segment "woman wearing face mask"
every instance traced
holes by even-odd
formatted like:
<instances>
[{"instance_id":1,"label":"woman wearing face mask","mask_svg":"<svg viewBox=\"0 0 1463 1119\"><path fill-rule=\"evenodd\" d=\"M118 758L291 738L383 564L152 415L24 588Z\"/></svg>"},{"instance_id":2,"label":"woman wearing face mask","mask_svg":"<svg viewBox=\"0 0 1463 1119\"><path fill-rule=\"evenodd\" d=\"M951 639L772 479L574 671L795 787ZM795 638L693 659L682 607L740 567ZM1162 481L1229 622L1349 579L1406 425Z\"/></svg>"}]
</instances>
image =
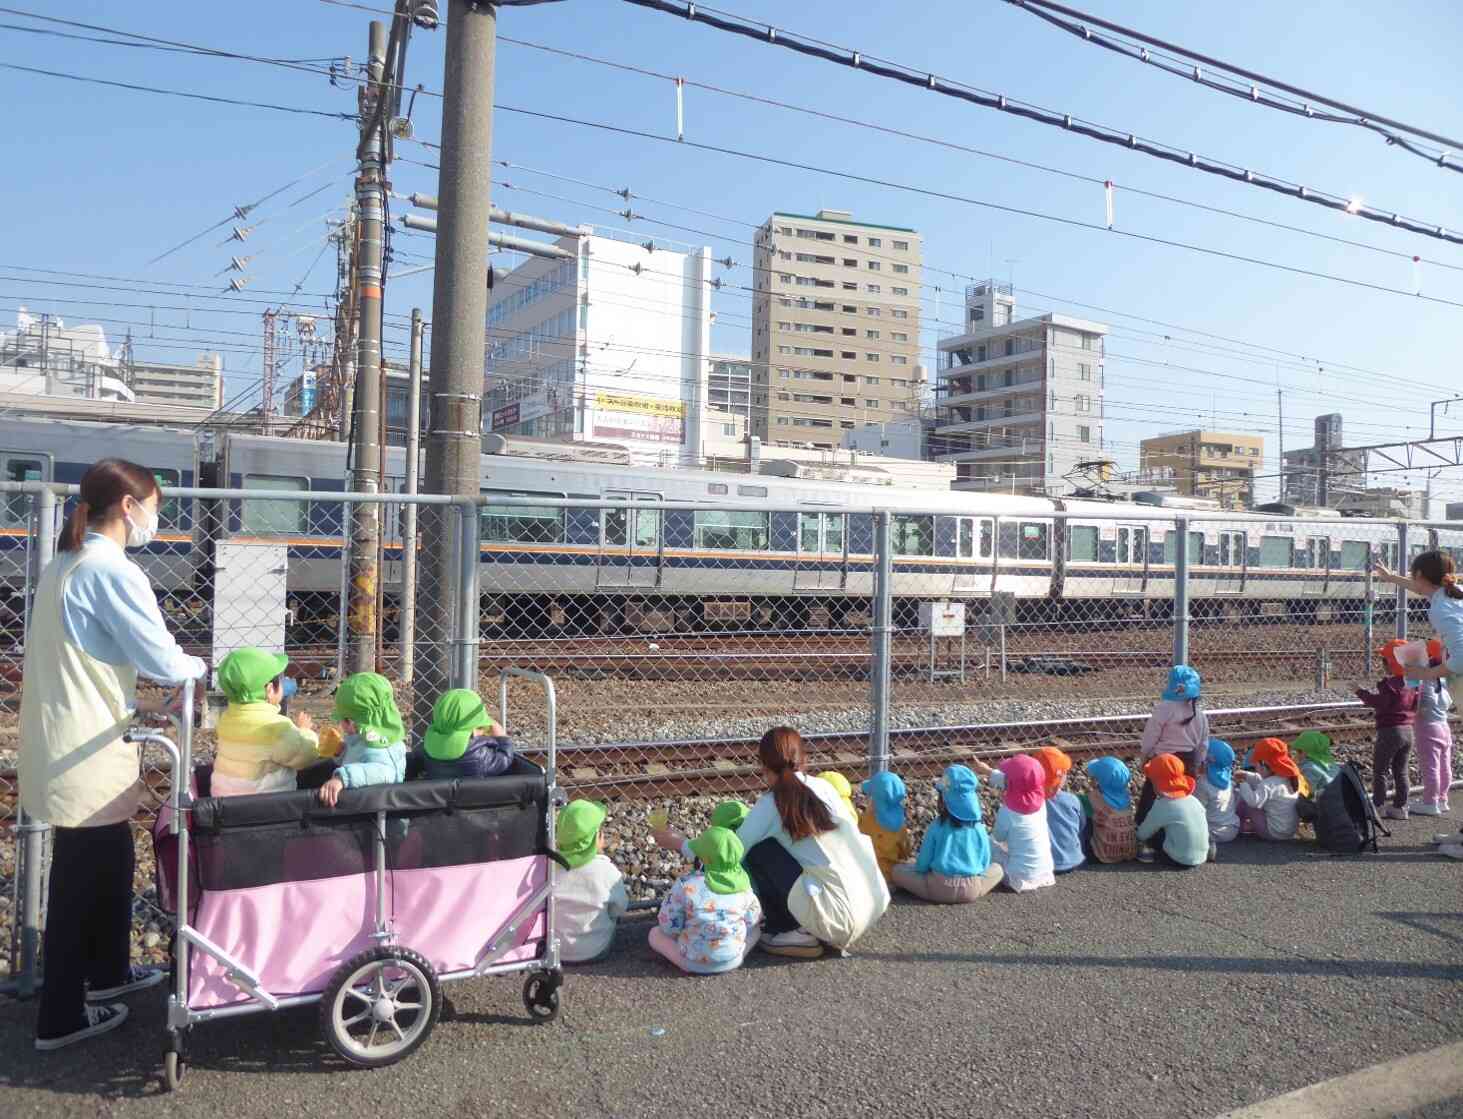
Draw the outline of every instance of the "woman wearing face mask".
<instances>
[{"instance_id":1,"label":"woman wearing face mask","mask_svg":"<svg viewBox=\"0 0 1463 1119\"><path fill-rule=\"evenodd\" d=\"M127 558L123 549L144 547L156 537L161 491L146 468L109 458L87 469L54 559L39 576L26 635L18 765L21 805L32 818L52 825L53 850L43 951L44 971L35 1044L41 1050L55 1049L117 1028L128 1016L125 1004L104 1001L158 984L164 973L130 964L130 934L134 852L130 823L141 797L138 748L122 741L136 698L138 674L171 685L204 675L204 662L183 653L166 628L147 576Z\"/></svg>"}]
</instances>

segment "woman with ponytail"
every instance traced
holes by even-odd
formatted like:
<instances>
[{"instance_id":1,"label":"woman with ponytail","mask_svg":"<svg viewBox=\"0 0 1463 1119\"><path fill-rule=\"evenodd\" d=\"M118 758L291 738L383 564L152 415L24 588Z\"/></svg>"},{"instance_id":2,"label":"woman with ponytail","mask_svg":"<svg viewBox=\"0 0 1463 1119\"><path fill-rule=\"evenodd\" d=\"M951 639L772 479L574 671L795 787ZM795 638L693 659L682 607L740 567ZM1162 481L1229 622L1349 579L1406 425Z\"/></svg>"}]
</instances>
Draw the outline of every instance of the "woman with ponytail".
<instances>
[{"instance_id":1,"label":"woman with ponytail","mask_svg":"<svg viewBox=\"0 0 1463 1119\"><path fill-rule=\"evenodd\" d=\"M872 926L889 905L889 895L871 842L841 810L839 793L825 781L803 774L805 759L801 736L791 727L775 727L764 734L757 751L766 788L736 832L745 850L744 865L764 913L761 947L774 954L814 959L828 949L842 954ZM685 837L666 829L655 836L661 846L684 852Z\"/></svg>"},{"instance_id":2,"label":"woman with ponytail","mask_svg":"<svg viewBox=\"0 0 1463 1119\"><path fill-rule=\"evenodd\" d=\"M1428 599L1428 619L1442 645L1441 663L1435 666L1409 667L1406 675L1413 680L1444 679L1454 708L1463 707L1463 688L1459 682L1463 669L1463 587L1458 578L1454 558L1446 551L1431 550L1420 553L1411 561L1409 577L1392 573L1379 563L1374 569L1375 578Z\"/></svg>"},{"instance_id":3,"label":"woman with ponytail","mask_svg":"<svg viewBox=\"0 0 1463 1119\"><path fill-rule=\"evenodd\" d=\"M170 685L203 676L204 662L184 654L166 628L147 576L125 556L125 549L146 547L156 536L161 491L146 468L111 458L92 465L84 475L55 557L37 579L25 640L18 768L21 806L32 819L51 824L53 847L43 952L44 971L35 1044L41 1050L55 1049L113 1030L127 1018L127 1006L109 1000L160 983L163 972L130 964L130 942L134 849L130 823L142 795L138 748L122 741L133 711L138 708L136 685L139 674Z\"/></svg>"}]
</instances>

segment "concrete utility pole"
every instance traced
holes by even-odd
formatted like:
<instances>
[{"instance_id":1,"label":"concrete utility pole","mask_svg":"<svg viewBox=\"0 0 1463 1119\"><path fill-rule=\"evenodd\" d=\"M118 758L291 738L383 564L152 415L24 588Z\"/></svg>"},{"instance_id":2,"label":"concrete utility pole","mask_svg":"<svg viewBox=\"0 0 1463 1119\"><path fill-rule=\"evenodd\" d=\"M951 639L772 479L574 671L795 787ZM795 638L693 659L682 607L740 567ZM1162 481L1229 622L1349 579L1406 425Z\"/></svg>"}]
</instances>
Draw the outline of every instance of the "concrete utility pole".
<instances>
[{"instance_id":1,"label":"concrete utility pole","mask_svg":"<svg viewBox=\"0 0 1463 1119\"><path fill-rule=\"evenodd\" d=\"M479 488L487 292L484 273L488 250L496 29L496 11L493 5L451 0L446 28L439 184L439 231L436 237L429 422L425 467L426 492L477 497ZM467 575L460 563L464 542L456 537L460 526L476 536L476 524L459 526L454 511L430 505L420 511L423 565L417 589L416 628L422 637L416 656L416 712L429 712L438 695L452 684L450 651L444 639L453 630L454 604L461 595L477 596L476 586L461 586Z\"/></svg>"},{"instance_id":2,"label":"concrete utility pole","mask_svg":"<svg viewBox=\"0 0 1463 1119\"><path fill-rule=\"evenodd\" d=\"M359 101L362 129L356 192L360 235L357 272L358 312L354 405L352 412L350 490L373 494L378 492L382 458L380 442L381 390L381 341L385 182L382 138L376 104L387 93L383 85L387 51L386 25L372 20L369 29L368 82L361 89ZM358 503L352 509L349 563L347 670L352 673L374 671L377 651L379 566L381 507L374 503Z\"/></svg>"}]
</instances>

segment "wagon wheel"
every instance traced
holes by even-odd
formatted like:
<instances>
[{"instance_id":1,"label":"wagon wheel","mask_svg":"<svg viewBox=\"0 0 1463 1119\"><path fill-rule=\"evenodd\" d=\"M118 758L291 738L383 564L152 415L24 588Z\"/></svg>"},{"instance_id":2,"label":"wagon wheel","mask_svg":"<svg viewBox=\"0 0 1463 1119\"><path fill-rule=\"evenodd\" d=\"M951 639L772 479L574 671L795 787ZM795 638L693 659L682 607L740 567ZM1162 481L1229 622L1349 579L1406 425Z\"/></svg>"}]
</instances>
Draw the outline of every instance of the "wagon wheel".
<instances>
[{"instance_id":1,"label":"wagon wheel","mask_svg":"<svg viewBox=\"0 0 1463 1119\"><path fill-rule=\"evenodd\" d=\"M545 1023L553 1021L558 1015L560 1007L559 989L562 983L562 973L558 972L541 971L530 974L525 982L522 995L524 1006L536 1023Z\"/></svg>"},{"instance_id":2,"label":"wagon wheel","mask_svg":"<svg viewBox=\"0 0 1463 1119\"><path fill-rule=\"evenodd\" d=\"M321 1026L327 1040L346 1061L361 1067L383 1067L407 1057L427 1039L440 1015L442 1000L440 985L431 965L419 954L408 949L381 946L364 951L338 968L321 998Z\"/></svg>"},{"instance_id":3,"label":"wagon wheel","mask_svg":"<svg viewBox=\"0 0 1463 1119\"><path fill-rule=\"evenodd\" d=\"M186 1073L188 1065L183 1032L169 1029L167 1045L164 1055L163 1074L164 1088L170 1092L176 1092L180 1087Z\"/></svg>"}]
</instances>

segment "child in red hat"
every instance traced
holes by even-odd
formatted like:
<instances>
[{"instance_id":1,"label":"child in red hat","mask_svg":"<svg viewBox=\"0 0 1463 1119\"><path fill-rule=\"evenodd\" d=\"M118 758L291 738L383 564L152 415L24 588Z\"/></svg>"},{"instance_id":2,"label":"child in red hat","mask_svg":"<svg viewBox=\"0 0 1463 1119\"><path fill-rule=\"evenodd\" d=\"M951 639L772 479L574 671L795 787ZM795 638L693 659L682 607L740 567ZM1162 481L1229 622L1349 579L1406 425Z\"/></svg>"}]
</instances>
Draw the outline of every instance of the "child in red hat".
<instances>
[{"instance_id":1,"label":"child in red hat","mask_svg":"<svg viewBox=\"0 0 1463 1119\"><path fill-rule=\"evenodd\" d=\"M1418 702L1418 690L1407 685L1398 652L1410 642L1393 638L1377 650L1387 669L1387 674L1378 684L1375 693L1359 688L1354 692L1359 699L1374 710L1376 725L1372 780L1373 803L1380 811L1387 800L1387 774L1391 773L1394 785L1393 800L1383 813L1387 818L1404 820L1408 818L1407 804L1409 791L1408 760L1414 745L1414 724Z\"/></svg>"},{"instance_id":2,"label":"child in red hat","mask_svg":"<svg viewBox=\"0 0 1463 1119\"><path fill-rule=\"evenodd\" d=\"M1298 801L1308 790L1305 780L1284 742L1276 738L1267 738L1258 742L1251 753L1255 771L1235 770L1235 777L1244 780L1239 787L1238 809L1244 833L1268 840L1287 840L1295 838L1299 822Z\"/></svg>"}]
</instances>

